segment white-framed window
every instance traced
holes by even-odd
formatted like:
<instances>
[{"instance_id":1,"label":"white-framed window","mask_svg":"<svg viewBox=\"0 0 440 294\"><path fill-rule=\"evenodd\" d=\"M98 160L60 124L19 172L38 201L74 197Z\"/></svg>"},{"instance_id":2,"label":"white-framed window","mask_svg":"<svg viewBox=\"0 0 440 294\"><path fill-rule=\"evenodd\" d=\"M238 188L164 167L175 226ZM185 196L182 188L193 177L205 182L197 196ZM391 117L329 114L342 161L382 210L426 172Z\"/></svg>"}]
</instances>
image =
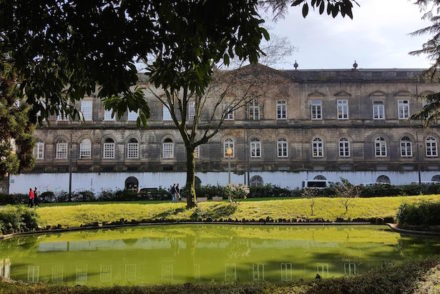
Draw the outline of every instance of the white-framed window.
<instances>
[{"instance_id":1,"label":"white-framed window","mask_svg":"<svg viewBox=\"0 0 440 294\"><path fill-rule=\"evenodd\" d=\"M340 120L344 120L349 118L349 114L348 101L347 99L340 99L342 100L337 100L337 118Z\"/></svg>"},{"instance_id":2,"label":"white-framed window","mask_svg":"<svg viewBox=\"0 0 440 294\"><path fill-rule=\"evenodd\" d=\"M81 112L85 121L92 121L93 119L93 101L91 100L82 100L81 103Z\"/></svg>"},{"instance_id":3,"label":"white-framed window","mask_svg":"<svg viewBox=\"0 0 440 294\"><path fill-rule=\"evenodd\" d=\"M89 139L85 139L80 142L80 151L79 158L82 159L91 158L91 142Z\"/></svg>"},{"instance_id":4,"label":"white-framed window","mask_svg":"<svg viewBox=\"0 0 440 294\"><path fill-rule=\"evenodd\" d=\"M44 143L42 142L37 142L35 148L35 156L37 160L43 160L44 158Z\"/></svg>"},{"instance_id":5,"label":"white-framed window","mask_svg":"<svg viewBox=\"0 0 440 294\"><path fill-rule=\"evenodd\" d=\"M426 156L429 157L437 157L438 155L437 144L437 140L433 137L431 136L426 139Z\"/></svg>"},{"instance_id":6,"label":"white-framed window","mask_svg":"<svg viewBox=\"0 0 440 294\"><path fill-rule=\"evenodd\" d=\"M116 117L114 116L112 117L113 110L104 110L104 121L115 121Z\"/></svg>"},{"instance_id":7,"label":"white-framed window","mask_svg":"<svg viewBox=\"0 0 440 294\"><path fill-rule=\"evenodd\" d=\"M277 142L277 155L279 158L283 158L288 157L288 143L286 139L284 138L279 138Z\"/></svg>"},{"instance_id":8,"label":"white-framed window","mask_svg":"<svg viewBox=\"0 0 440 294\"><path fill-rule=\"evenodd\" d=\"M232 138L228 138L224 140L224 158L229 158L229 157L227 154L227 149L230 148L231 148L232 152L232 155L230 156L232 159L235 156L234 141Z\"/></svg>"},{"instance_id":9,"label":"white-framed window","mask_svg":"<svg viewBox=\"0 0 440 294\"><path fill-rule=\"evenodd\" d=\"M276 103L277 118L278 120L282 120L287 119L287 102L284 100L278 100Z\"/></svg>"},{"instance_id":10,"label":"white-framed window","mask_svg":"<svg viewBox=\"0 0 440 294\"><path fill-rule=\"evenodd\" d=\"M375 156L378 157L386 157L387 155L387 145L385 140L383 137L379 137L375 139Z\"/></svg>"},{"instance_id":11,"label":"white-framed window","mask_svg":"<svg viewBox=\"0 0 440 294\"><path fill-rule=\"evenodd\" d=\"M320 100L312 100L311 103L311 119L314 120L322 120L322 101Z\"/></svg>"},{"instance_id":12,"label":"white-framed window","mask_svg":"<svg viewBox=\"0 0 440 294\"><path fill-rule=\"evenodd\" d=\"M248 108L249 112L248 114L250 120L260 120L260 106L257 100L258 99L253 99L249 104Z\"/></svg>"},{"instance_id":13,"label":"white-framed window","mask_svg":"<svg viewBox=\"0 0 440 294\"><path fill-rule=\"evenodd\" d=\"M200 158L200 145L198 146L194 149L194 156L196 159Z\"/></svg>"},{"instance_id":14,"label":"white-framed window","mask_svg":"<svg viewBox=\"0 0 440 294\"><path fill-rule=\"evenodd\" d=\"M138 111L128 111L127 120L130 121L137 121L139 115Z\"/></svg>"},{"instance_id":15,"label":"white-framed window","mask_svg":"<svg viewBox=\"0 0 440 294\"><path fill-rule=\"evenodd\" d=\"M404 136L406 137L402 137L400 141L400 151L401 157L412 157L412 143L410 139L411 138Z\"/></svg>"},{"instance_id":16,"label":"white-framed window","mask_svg":"<svg viewBox=\"0 0 440 294\"><path fill-rule=\"evenodd\" d=\"M263 178L259 175L255 175L251 177L250 182L250 186L253 187L260 187L264 185L264 183Z\"/></svg>"},{"instance_id":17,"label":"white-framed window","mask_svg":"<svg viewBox=\"0 0 440 294\"><path fill-rule=\"evenodd\" d=\"M350 144L348 140L349 139L343 138L342 137L339 141L339 156L342 157L350 157Z\"/></svg>"},{"instance_id":18,"label":"white-framed window","mask_svg":"<svg viewBox=\"0 0 440 294\"><path fill-rule=\"evenodd\" d=\"M58 142L56 145L56 159L67 159L68 149L68 143L64 142Z\"/></svg>"},{"instance_id":19,"label":"white-framed window","mask_svg":"<svg viewBox=\"0 0 440 294\"><path fill-rule=\"evenodd\" d=\"M398 100L398 118L401 119L408 119L410 115L409 101L407 100Z\"/></svg>"},{"instance_id":20,"label":"white-framed window","mask_svg":"<svg viewBox=\"0 0 440 294\"><path fill-rule=\"evenodd\" d=\"M134 138L131 138L127 144L127 159L138 159L139 157L139 145L138 141Z\"/></svg>"},{"instance_id":21,"label":"white-framed window","mask_svg":"<svg viewBox=\"0 0 440 294\"><path fill-rule=\"evenodd\" d=\"M322 139L320 138L314 138L312 142L312 156L315 158L319 158L324 156L324 144Z\"/></svg>"},{"instance_id":22,"label":"white-framed window","mask_svg":"<svg viewBox=\"0 0 440 294\"><path fill-rule=\"evenodd\" d=\"M188 107L188 119L190 120L194 120L195 114L195 102L189 102Z\"/></svg>"},{"instance_id":23,"label":"white-framed window","mask_svg":"<svg viewBox=\"0 0 440 294\"><path fill-rule=\"evenodd\" d=\"M225 120L234 120L234 111L232 106L227 106L225 110L226 114L225 116Z\"/></svg>"},{"instance_id":24,"label":"white-framed window","mask_svg":"<svg viewBox=\"0 0 440 294\"><path fill-rule=\"evenodd\" d=\"M250 157L253 158L257 158L261 157L261 142L259 139L255 138L250 140Z\"/></svg>"},{"instance_id":25,"label":"white-framed window","mask_svg":"<svg viewBox=\"0 0 440 294\"><path fill-rule=\"evenodd\" d=\"M113 139L109 138L107 138L104 143L103 146L103 159L114 159L115 157L115 144Z\"/></svg>"},{"instance_id":26,"label":"white-framed window","mask_svg":"<svg viewBox=\"0 0 440 294\"><path fill-rule=\"evenodd\" d=\"M376 120L381 120L385 119L385 114L384 103L381 101L376 101L374 102L373 103L373 119Z\"/></svg>"},{"instance_id":27,"label":"white-framed window","mask_svg":"<svg viewBox=\"0 0 440 294\"><path fill-rule=\"evenodd\" d=\"M162 113L163 117L162 118L163 121L172 121L172 119L169 109L164 105L163 104Z\"/></svg>"},{"instance_id":28,"label":"white-framed window","mask_svg":"<svg viewBox=\"0 0 440 294\"><path fill-rule=\"evenodd\" d=\"M171 138L166 138L163 142L163 158L165 159L169 159L174 158L174 143Z\"/></svg>"}]
</instances>

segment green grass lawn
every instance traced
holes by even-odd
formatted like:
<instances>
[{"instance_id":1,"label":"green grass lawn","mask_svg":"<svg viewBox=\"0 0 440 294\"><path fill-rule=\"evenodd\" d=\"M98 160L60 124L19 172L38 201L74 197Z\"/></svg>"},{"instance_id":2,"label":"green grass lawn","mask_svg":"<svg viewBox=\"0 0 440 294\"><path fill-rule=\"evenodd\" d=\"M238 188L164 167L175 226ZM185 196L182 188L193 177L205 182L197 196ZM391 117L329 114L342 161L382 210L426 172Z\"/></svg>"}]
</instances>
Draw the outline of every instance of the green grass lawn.
<instances>
[{"instance_id":1,"label":"green grass lawn","mask_svg":"<svg viewBox=\"0 0 440 294\"><path fill-rule=\"evenodd\" d=\"M168 220L181 221L206 219L219 220L236 219L240 220L245 219L249 221L269 218L276 219L294 219L298 218L311 219L321 218L330 221L335 221L338 217L348 221L357 218L376 218L395 217L399 206L403 203L411 203L423 201L440 201L440 195L425 196L364 198L352 199L347 214L341 198L314 198L314 215L311 214L311 200L299 198L293 199L260 199L252 201L248 200L233 204L226 202L205 202L199 203L197 208L191 209L185 209L185 203L153 202L97 203L90 203L59 205L54 204L35 208L39 218L39 225L43 227L50 226L75 227L95 223L110 223L122 219L140 221Z\"/></svg>"}]
</instances>

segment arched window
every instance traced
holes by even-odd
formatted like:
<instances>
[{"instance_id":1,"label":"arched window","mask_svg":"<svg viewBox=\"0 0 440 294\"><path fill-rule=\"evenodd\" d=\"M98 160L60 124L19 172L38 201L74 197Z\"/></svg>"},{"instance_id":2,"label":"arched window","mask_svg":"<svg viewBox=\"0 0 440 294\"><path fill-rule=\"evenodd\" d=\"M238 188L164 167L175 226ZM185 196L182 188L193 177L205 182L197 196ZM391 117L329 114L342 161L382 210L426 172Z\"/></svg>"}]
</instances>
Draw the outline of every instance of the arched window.
<instances>
[{"instance_id":1,"label":"arched window","mask_svg":"<svg viewBox=\"0 0 440 294\"><path fill-rule=\"evenodd\" d=\"M390 184L391 182L388 176L384 175L380 175L376 180L376 183L381 184Z\"/></svg>"},{"instance_id":2,"label":"arched window","mask_svg":"<svg viewBox=\"0 0 440 294\"><path fill-rule=\"evenodd\" d=\"M250 180L250 186L255 187L259 187L264 185L263 180L261 176L257 175L253 176L252 176Z\"/></svg>"},{"instance_id":3,"label":"arched window","mask_svg":"<svg viewBox=\"0 0 440 294\"><path fill-rule=\"evenodd\" d=\"M343 138L342 137L339 141L339 156L342 157L350 157L350 144L348 140L349 139Z\"/></svg>"},{"instance_id":4,"label":"arched window","mask_svg":"<svg viewBox=\"0 0 440 294\"><path fill-rule=\"evenodd\" d=\"M259 139L255 138L252 138L250 144L250 157L254 158L258 158L261 157L261 143Z\"/></svg>"},{"instance_id":5,"label":"arched window","mask_svg":"<svg viewBox=\"0 0 440 294\"><path fill-rule=\"evenodd\" d=\"M327 180L326 177L325 177L322 175L318 175L314 177L314 180Z\"/></svg>"},{"instance_id":6,"label":"arched window","mask_svg":"<svg viewBox=\"0 0 440 294\"><path fill-rule=\"evenodd\" d=\"M89 139L85 139L81 141L80 146L80 152L79 156L80 158L81 159L91 158L91 142Z\"/></svg>"},{"instance_id":7,"label":"arched window","mask_svg":"<svg viewBox=\"0 0 440 294\"><path fill-rule=\"evenodd\" d=\"M289 157L288 156L288 143L286 139L284 138L279 138L277 142L277 156L281 158Z\"/></svg>"},{"instance_id":8,"label":"arched window","mask_svg":"<svg viewBox=\"0 0 440 294\"><path fill-rule=\"evenodd\" d=\"M35 156L37 160L43 160L44 158L44 143L40 141L41 142L37 142L35 148Z\"/></svg>"},{"instance_id":9,"label":"arched window","mask_svg":"<svg viewBox=\"0 0 440 294\"><path fill-rule=\"evenodd\" d=\"M440 183L440 175L434 175L431 180L433 182Z\"/></svg>"},{"instance_id":10,"label":"arched window","mask_svg":"<svg viewBox=\"0 0 440 294\"><path fill-rule=\"evenodd\" d=\"M437 140L433 137L431 136L426 139L426 156L429 157L437 157L438 155L437 144Z\"/></svg>"},{"instance_id":11,"label":"arched window","mask_svg":"<svg viewBox=\"0 0 440 294\"><path fill-rule=\"evenodd\" d=\"M138 191L139 183L137 178L132 176L129 176L125 181L125 190L132 191Z\"/></svg>"},{"instance_id":12,"label":"arched window","mask_svg":"<svg viewBox=\"0 0 440 294\"><path fill-rule=\"evenodd\" d=\"M103 146L103 159L114 159L115 157L115 144L113 139L109 138L107 138L104 143Z\"/></svg>"},{"instance_id":13,"label":"arched window","mask_svg":"<svg viewBox=\"0 0 440 294\"><path fill-rule=\"evenodd\" d=\"M68 149L68 143L67 143L64 141L59 141L56 145L56 159L67 159Z\"/></svg>"},{"instance_id":14,"label":"arched window","mask_svg":"<svg viewBox=\"0 0 440 294\"><path fill-rule=\"evenodd\" d=\"M412 143L409 137L405 136L406 137L402 137L400 141L400 149L401 157L412 157Z\"/></svg>"},{"instance_id":15,"label":"arched window","mask_svg":"<svg viewBox=\"0 0 440 294\"><path fill-rule=\"evenodd\" d=\"M318 138L314 138L312 142L312 156L315 158L323 157L324 155L323 151L324 145L322 139Z\"/></svg>"},{"instance_id":16,"label":"arched window","mask_svg":"<svg viewBox=\"0 0 440 294\"><path fill-rule=\"evenodd\" d=\"M166 138L163 142L163 158L165 159L169 159L174 158L174 143L172 139L168 138Z\"/></svg>"},{"instance_id":17,"label":"arched window","mask_svg":"<svg viewBox=\"0 0 440 294\"><path fill-rule=\"evenodd\" d=\"M235 155L234 144L234 140L232 138L228 138L224 140L224 156L225 158L229 158L228 154L227 153L228 148L231 148L232 152L232 155L229 157L233 158Z\"/></svg>"},{"instance_id":18,"label":"arched window","mask_svg":"<svg viewBox=\"0 0 440 294\"><path fill-rule=\"evenodd\" d=\"M136 138L131 138L127 144L127 158L130 159L138 159L139 157L139 144Z\"/></svg>"},{"instance_id":19,"label":"arched window","mask_svg":"<svg viewBox=\"0 0 440 294\"><path fill-rule=\"evenodd\" d=\"M379 137L375 139L375 156L378 157L386 157L387 155L387 148L385 139L383 137Z\"/></svg>"}]
</instances>

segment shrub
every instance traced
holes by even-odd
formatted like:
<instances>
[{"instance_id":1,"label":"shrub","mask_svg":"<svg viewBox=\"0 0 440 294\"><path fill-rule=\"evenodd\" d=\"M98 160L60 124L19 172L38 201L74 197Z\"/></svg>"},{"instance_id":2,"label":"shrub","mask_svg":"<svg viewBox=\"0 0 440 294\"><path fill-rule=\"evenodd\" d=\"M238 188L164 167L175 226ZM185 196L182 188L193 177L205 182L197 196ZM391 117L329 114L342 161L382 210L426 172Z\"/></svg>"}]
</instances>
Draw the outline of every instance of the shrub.
<instances>
[{"instance_id":1,"label":"shrub","mask_svg":"<svg viewBox=\"0 0 440 294\"><path fill-rule=\"evenodd\" d=\"M36 213L33 209L29 209L22 206L6 206L0 210L0 229L2 234L6 234L19 232L23 232L33 230L38 228L37 221Z\"/></svg>"},{"instance_id":2,"label":"shrub","mask_svg":"<svg viewBox=\"0 0 440 294\"><path fill-rule=\"evenodd\" d=\"M80 192L79 192L72 194L72 201L75 202L91 202L96 200L94 193L90 191L82 191Z\"/></svg>"},{"instance_id":3,"label":"shrub","mask_svg":"<svg viewBox=\"0 0 440 294\"><path fill-rule=\"evenodd\" d=\"M63 191L59 193L56 197L56 201L59 202L68 202L69 200L69 194L66 192Z\"/></svg>"},{"instance_id":4,"label":"shrub","mask_svg":"<svg viewBox=\"0 0 440 294\"><path fill-rule=\"evenodd\" d=\"M26 204L28 201L28 195L24 194L5 194L1 193L0 196L0 205L15 204Z\"/></svg>"},{"instance_id":5,"label":"shrub","mask_svg":"<svg viewBox=\"0 0 440 294\"><path fill-rule=\"evenodd\" d=\"M39 195L38 196L39 201L45 203L54 202L56 199L54 192L50 191L45 191L47 192L44 192Z\"/></svg>"},{"instance_id":6,"label":"shrub","mask_svg":"<svg viewBox=\"0 0 440 294\"><path fill-rule=\"evenodd\" d=\"M235 200L236 199L246 199L246 198L249 193L249 189L247 186L239 185L234 185L230 184L232 185L228 185L225 190L225 197L231 201Z\"/></svg>"},{"instance_id":7,"label":"shrub","mask_svg":"<svg viewBox=\"0 0 440 294\"><path fill-rule=\"evenodd\" d=\"M397 218L399 226L422 226L426 227L433 226L440 226L440 203L428 202L422 202L415 204L402 204L399 208Z\"/></svg>"}]
</instances>

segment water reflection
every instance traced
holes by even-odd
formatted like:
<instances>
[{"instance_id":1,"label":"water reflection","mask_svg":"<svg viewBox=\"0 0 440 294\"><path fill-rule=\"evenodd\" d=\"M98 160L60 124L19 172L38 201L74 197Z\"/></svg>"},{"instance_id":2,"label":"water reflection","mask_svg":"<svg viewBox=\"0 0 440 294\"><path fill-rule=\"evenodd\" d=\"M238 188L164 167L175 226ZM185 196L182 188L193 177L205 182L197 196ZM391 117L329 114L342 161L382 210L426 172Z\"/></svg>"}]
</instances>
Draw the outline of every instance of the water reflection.
<instances>
[{"instance_id":1,"label":"water reflection","mask_svg":"<svg viewBox=\"0 0 440 294\"><path fill-rule=\"evenodd\" d=\"M79 232L18 238L0 242L0 277L26 281L32 283L43 282L56 284L85 285L93 286L183 283L188 282L201 282L285 281L355 275L370 269L384 267L410 259L426 257L440 252L440 239L416 239L408 237L402 237L381 227L364 226L360 227L319 227L199 226L154 226L151 227Z\"/></svg>"}]
</instances>

